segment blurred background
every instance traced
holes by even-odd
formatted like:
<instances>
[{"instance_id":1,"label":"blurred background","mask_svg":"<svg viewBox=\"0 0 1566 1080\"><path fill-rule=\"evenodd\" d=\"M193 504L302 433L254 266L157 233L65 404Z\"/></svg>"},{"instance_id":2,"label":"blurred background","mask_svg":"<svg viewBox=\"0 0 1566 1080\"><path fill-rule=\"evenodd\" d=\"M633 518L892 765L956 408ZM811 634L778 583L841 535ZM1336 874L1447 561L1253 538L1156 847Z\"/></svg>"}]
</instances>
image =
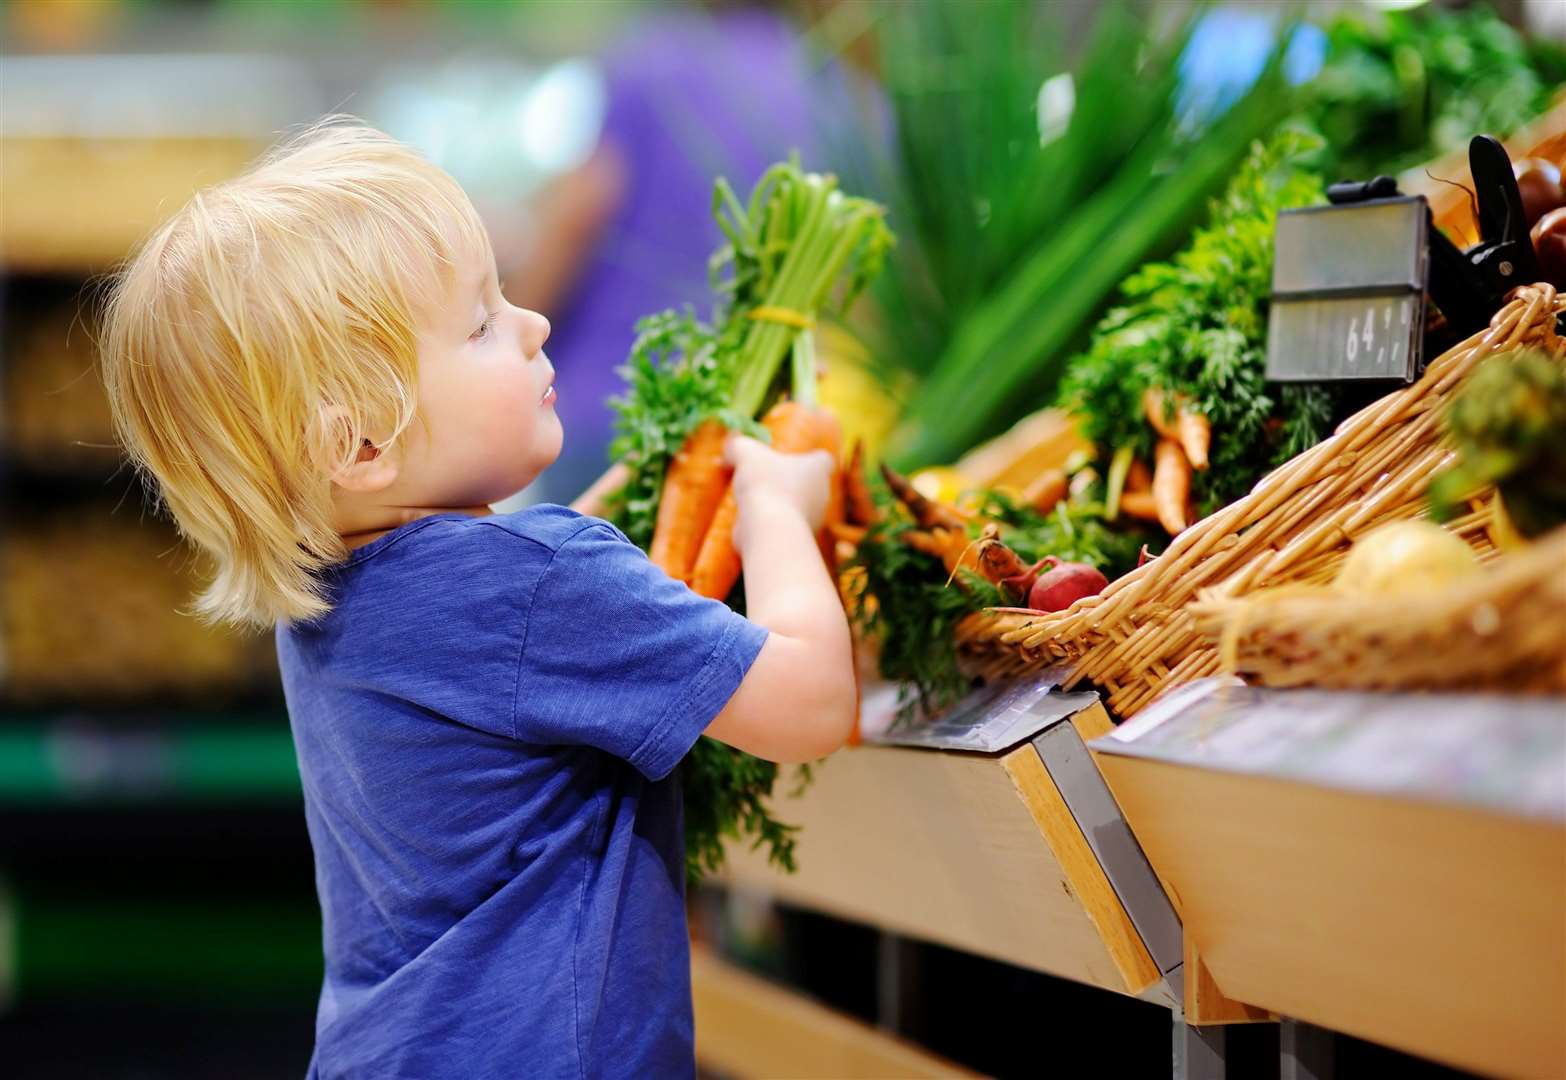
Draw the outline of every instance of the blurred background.
<instances>
[{"instance_id":1,"label":"blurred background","mask_svg":"<svg viewBox=\"0 0 1566 1080\"><path fill-rule=\"evenodd\" d=\"M182 613L202 570L120 461L93 361L97 297L116 264L195 189L235 174L285 131L329 113L352 113L416 145L464 183L489 223L509 299L549 314L567 447L558 466L516 501L569 501L605 468L614 388L638 318L662 308L708 304L707 258L720 239L710 211L714 175L745 191L769 163L791 152L888 204L901 247L893 268L833 347L828 393L853 434L918 442L920 417L939 413L919 389L951 375L951 344L994 315L984 302L1057 253L1056 234L1136 166L1156 177L1206 161L1214 179L1120 239L1133 265L1175 249L1250 143L1285 122L1313 125L1327 137L1322 172L1362 176L1440 160L1478 130L1511 131L1547 107L1565 75L1566 2L1517 0L1490 5L1314 2L1297 26L1283 4L1100 3L1096 0L731 3L422 0L11 0L0 8L0 852L0 1072L13 1077L285 1077L304 1073L320 974L319 917L295 763L269 638L209 628ZM1014 1076L1038 1060L1034 1017L1045 1014L1104 1048L1112 1075L1158 1075L1167 1065L1168 1013L995 963L712 889L693 898L697 931L744 962L979 1070ZM991 432L1042 402L1039 391L1111 300L1107 290L1078 300L1021 365L1016 391L967 423ZM1348 1047L1339 1067L1371 1076L1416 1065L1370 1046ZM1022 310L1050 311L1051 297L1022 293Z\"/></svg>"}]
</instances>

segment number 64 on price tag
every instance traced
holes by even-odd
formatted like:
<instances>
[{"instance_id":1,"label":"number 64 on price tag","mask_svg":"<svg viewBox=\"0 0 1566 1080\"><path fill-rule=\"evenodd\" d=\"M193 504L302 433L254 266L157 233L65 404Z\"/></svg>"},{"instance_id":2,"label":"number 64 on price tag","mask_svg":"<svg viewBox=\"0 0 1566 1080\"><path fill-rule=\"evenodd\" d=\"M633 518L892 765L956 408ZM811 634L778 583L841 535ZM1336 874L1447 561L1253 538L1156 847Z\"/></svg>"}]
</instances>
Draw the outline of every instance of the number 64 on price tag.
<instances>
[{"instance_id":1,"label":"number 64 on price tag","mask_svg":"<svg viewBox=\"0 0 1566 1080\"><path fill-rule=\"evenodd\" d=\"M1280 213L1277 224L1266 377L1274 381L1319 381L1358 380L1411 382L1417 377L1425 323L1428 210L1424 198L1399 196L1366 202L1306 208Z\"/></svg>"}]
</instances>

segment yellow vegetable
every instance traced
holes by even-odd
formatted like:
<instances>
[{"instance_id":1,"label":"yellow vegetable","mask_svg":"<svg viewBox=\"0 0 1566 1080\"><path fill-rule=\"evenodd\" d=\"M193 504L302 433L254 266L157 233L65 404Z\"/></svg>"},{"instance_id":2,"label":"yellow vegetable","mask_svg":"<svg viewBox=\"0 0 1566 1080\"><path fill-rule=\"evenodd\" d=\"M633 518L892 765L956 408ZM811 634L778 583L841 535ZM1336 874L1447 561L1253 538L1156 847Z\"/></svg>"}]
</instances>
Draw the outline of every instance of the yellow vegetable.
<instances>
[{"instance_id":1,"label":"yellow vegetable","mask_svg":"<svg viewBox=\"0 0 1566 1080\"><path fill-rule=\"evenodd\" d=\"M935 466L919 470L909 477L909 482L915 490L928 499L949 505L955 504L967 485L962 474L954 468L945 466Z\"/></svg>"},{"instance_id":2,"label":"yellow vegetable","mask_svg":"<svg viewBox=\"0 0 1566 1080\"><path fill-rule=\"evenodd\" d=\"M1335 579L1334 586L1338 590L1374 594L1425 593L1440 590L1477 572L1478 563L1474 553L1462 539L1435 523L1418 520L1397 522L1379 527L1355 542Z\"/></svg>"}]
</instances>

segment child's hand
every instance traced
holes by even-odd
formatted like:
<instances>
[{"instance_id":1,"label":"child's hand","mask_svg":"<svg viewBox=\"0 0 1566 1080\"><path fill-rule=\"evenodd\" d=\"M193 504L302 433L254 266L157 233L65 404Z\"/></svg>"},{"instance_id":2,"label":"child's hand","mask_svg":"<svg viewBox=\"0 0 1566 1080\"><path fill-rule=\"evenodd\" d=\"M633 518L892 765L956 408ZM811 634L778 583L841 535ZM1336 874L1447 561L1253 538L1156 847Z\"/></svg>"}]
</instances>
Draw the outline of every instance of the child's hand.
<instances>
[{"instance_id":1,"label":"child's hand","mask_svg":"<svg viewBox=\"0 0 1566 1080\"><path fill-rule=\"evenodd\" d=\"M733 537L743 565L747 617L770 633L735 694L707 730L707 734L737 748L775 762L805 762L824 756L841 747L852 731L858 698L851 638L836 583L822 559L815 534L825 514L834 462L826 451L797 454L782 454L750 438L730 437L724 451L734 467L733 490L739 509Z\"/></svg>"},{"instance_id":2,"label":"child's hand","mask_svg":"<svg viewBox=\"0 0 1566 1080\"><path fill-rule=\"evenodd\" d=\"M784 455L751 438L736 435L729 438L725 446L726 459L734 466L733 491L740 511L735 533L737 547L744 552L747 532L756 527L764 527L763 521L774 512L782 510L802 517L812 533L821 527L828 501L833 462L830 454L825 451Z\"/></svg>"}]
</instances>

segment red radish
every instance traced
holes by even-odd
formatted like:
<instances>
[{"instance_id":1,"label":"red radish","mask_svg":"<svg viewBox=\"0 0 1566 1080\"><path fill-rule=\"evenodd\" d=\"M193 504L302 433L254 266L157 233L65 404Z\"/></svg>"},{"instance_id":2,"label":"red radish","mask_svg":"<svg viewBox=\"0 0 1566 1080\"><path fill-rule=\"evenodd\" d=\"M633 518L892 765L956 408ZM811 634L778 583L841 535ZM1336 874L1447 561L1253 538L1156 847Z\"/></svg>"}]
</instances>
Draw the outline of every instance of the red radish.
<instances>
[{"instance_id":1,"label":"red radish","mask_svg":"<svg viewBox=\"0 0 1566 1080\"><path fill-rule=\"evenodd\" d=\"M1019 573L1014 574L1001 578L999 583L1007 588L1011 594L1020 597L1025 601L1029 595L1042 567L1046 565L1046 560L1041 560Z\"/></svg>"},{"instance_id":2,"label":"red radish","mask_svg":"<svg viewBox=\"0 0 1566 1080\"><path fill-rule=\"evenodd\" d=\"M1088 564L1063 562L1055 557L1051 556L1041 561L1052 566L1050 570L1037 578L1028 594L1028 607L1038 611L1049 612L1065 610L1080 598L1098 594L1108 585L1107 579L1100 571Z\"/></svg>"}]
</instances>

